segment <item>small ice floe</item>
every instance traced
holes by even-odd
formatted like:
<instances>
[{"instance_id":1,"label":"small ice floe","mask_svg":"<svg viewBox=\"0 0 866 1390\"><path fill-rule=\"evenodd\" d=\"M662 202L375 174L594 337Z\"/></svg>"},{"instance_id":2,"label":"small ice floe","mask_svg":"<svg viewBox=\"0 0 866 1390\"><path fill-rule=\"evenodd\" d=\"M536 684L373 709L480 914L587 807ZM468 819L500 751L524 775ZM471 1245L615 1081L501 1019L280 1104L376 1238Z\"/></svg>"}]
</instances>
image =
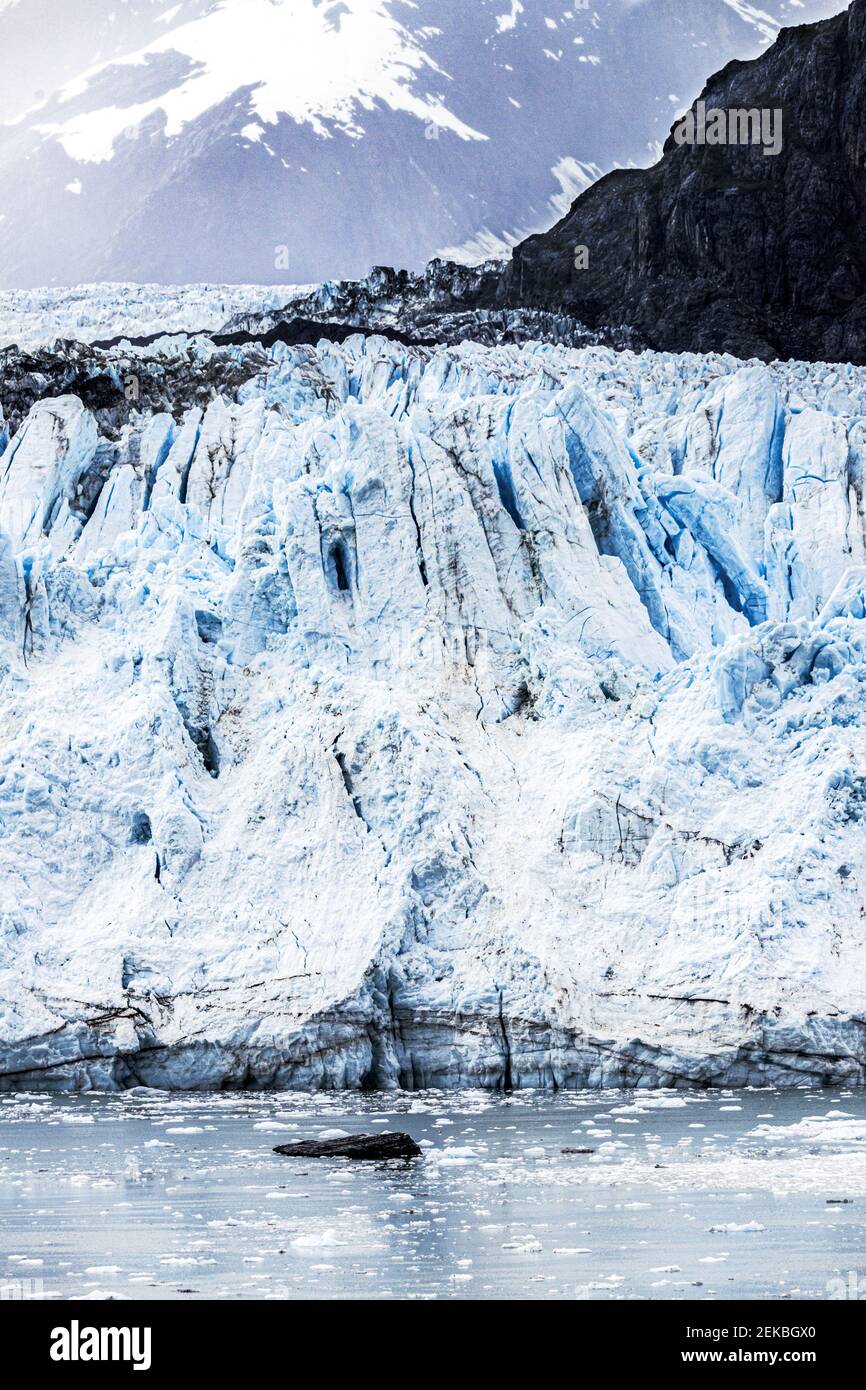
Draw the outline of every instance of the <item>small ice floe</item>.
<instances>
[{"instance_id":1,"label":"small ice floe","mask_svg":"<svg viewBox=\"0 0 866 1390\"><path fill-rule=\"evenodd\" d=\"M252 1127L254 1131L269 1133L285 1132L299 1129L298 1124L280 1122L274 1120L258 1121ZM329 1131L330 1134L336 1134L336 1131Z\"/></svg>"},{"instance_id":2,"label":"small ice floe","mask_svg":"<svg viewBox=\"0 0 866 1390\"><path fill-rule=\"evenodd\" d=\"M316 1249L341 1246L345 1243L332 1227L320 1232L313 1232L295 1237L291 1242L292 1247L300 1250L309 1249Z\"/></svg>"},{"instance_id":3,"label":"small ice floe","mask_svg":"<svg viewBox=\"0 0 866 1390\"><path fill-rule=\"evenodd\" d=\"M714 1256L701 1257L698 1262L709 1264L725 1262L729 1257L727 1252Z\"/></svg>"},{"instance_id":4,"label":"small ice floe","mask_svg":"<svg viewBox=\"0 0 866 1390\"><path fill-rule=\"evenodd\" d=\"M427 1155L429 1162L434 1165L453 1166L464 1166L478 1161L479 1155L474 1148L467 1146L451 1146L440 1150L435 1150Z\"/></svg>"},{"instance_id":5,"label":"small ice floe","mask_svg":"<svg viewBox=\"0 0 866 1390\"><path fill-rule=\"evenodd\" d=\"M540 1253L543 1249L542 1243L534 1237L530 1237L514 1239L504 1243L501 1248L505 1251L526 1254L530 1254Z\"/></svg>"},{"instance_id":6,"label":"small ice floe","mask_svg":"<svg viewBox=\"0 0 866 1390\"><path fill-rule=\"evenodd\" d=\"M649 1273L664 1274L678 1273L682 1272L681 1267L676 1265L665 1265L667 1266L651 1267Z\"/></svg>"},{"instance_id":7,"label":"small ice floe","mask_svg":"<svg viewBox=\"0 0 866 1390\"><path fill-rule=\"evenodd\" d=\"M563 1246L559 1247L553 1247L552 1255L573 1255L592 1254L591 1249L586 1247L570 1247Z\"/></svg>"},{"instance_id":8,"label":"small ice floe","mask_svg":"<svg viewBox=\"0 0 866 1390\"><path fill-rule=\"evenodd\" d=\"M745 1223L739 1224L733 1222L713 1225L708 1229L709 1233L718 1234L749 1233L765 1232L766 1228L765 1226L755 1221Z\"/></svg>"},{"instance_id":9,"label":"small ice floe","mask_svg":"<svg viewBox=\"0 0 866 1390\"><path fill-rule=\"evenodd\" d=\"M350 1138L349 1132L336 1128L331 1128L319 1131L317 1136L318 1140L323 1141Z\"/></svg>"},{"instance_id":10,"label":"small ice floe","mask_svg":"<svg viewBox=\"0 0 866 1390\"><path fill-rule=\"evenodd\" d=\"M136 1153L129 1153L126 1157L123 1174L125 1181L134 1183L145 1182L154 1177L154 1170L150 1168L142 1168Z\"/></svg>"},{"instance_id":11,"label":"small ice floe","mask_svg":"<svg viewBox=\"0 0 866 1390\"><path fill-rule=\"evenodd\" d=\"M191 1256L164 1256L159 1259L159 1264L163 1266L182 1267L194 1267L212 1265L217 1263L216 1259Z\"/></svg>"},{"instance_id":12,"label":"small ice floe","mask_svg":"<svg viewBox=\"0 0 866 1390\"><path fill-rule=\"evenodd\" d=\"M524 1150L524 1157L528 1159L544 1159L546 1156L546 1151L543 1146L533 1146Z\"/></svg>"},{"instance_id":13,"label":"small ice floe","mask_svg":"<svg viewBox=\"0 0 866 1390\"><path fill-rule=\"evenodd\" d=\"M866 1144L866 1122L841 1116L833 1117L827 1115L823 1117L809 1117L789 1126L771 1125L761 1125L749 1131L749 1137L779 1140L800 1140L820 1144Z\"/></svg>"},{"instance_id":14,"label":"small ice floe","mask_svg":"<svg viewBox=\"0 0 866 1390\"><path fill-rule=\"evenodd\" d=\"M93 1266L85 1268L84 1273L89 1276L102 1277L112 1277L122 1273L122 1267L114 1265L107 1265L105 1266Z\"/></svg>"},{"instance_id":15,"label":"small ice floe","mask_svg":"<svg viewBox=\"0 0 866 1390\"><path fill-rule=\"evenodd\" d=\"M130 1296L124 1294L116 1291L95 1289L85 1294L77 1295L77 1301L131 1301Z\"/></svg>"},{"instance_id":16,"label":"small ice floe","mask_svg":"<svg viewBox=\"0 0 866 1390\"><path fill-rule=\"evenodd\" d=\"M165 1132L170 1134L185 1135L199 1134L204 1132L203 1127L193 1126L171 1126L166 1128Z\"/></svg>"}]
</instances>

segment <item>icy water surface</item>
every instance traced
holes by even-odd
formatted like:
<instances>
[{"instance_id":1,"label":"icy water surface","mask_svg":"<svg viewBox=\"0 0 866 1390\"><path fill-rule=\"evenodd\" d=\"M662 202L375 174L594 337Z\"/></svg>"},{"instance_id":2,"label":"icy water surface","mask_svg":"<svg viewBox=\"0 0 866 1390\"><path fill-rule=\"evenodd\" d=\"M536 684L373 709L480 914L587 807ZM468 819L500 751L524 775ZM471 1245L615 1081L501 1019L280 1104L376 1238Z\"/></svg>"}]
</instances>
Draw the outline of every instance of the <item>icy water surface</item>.
<instances>
[{"instance_id":1,"label":"icy water surface","mask_svg":"<svg viewBox=\"0 0 866 1390\"><path fill-rule=\"evenodd\" d=\"M367 1096L278 1094L175 1095L157 1092L74 1096L8 1095L0 1097L0 1283L57 1298L574 1298L597 1299L828 1298L856 1278L866 1288L866 1093L796 1089L751 1091L520 1093L506 1098L478 1092ZM406 1129L425 1147L420 1160L384 1164L281 1158L271 1146L333 1130ZM564 1154L565 1147L592 1149L592 1153Z\"/></svg>"}]
</instances>

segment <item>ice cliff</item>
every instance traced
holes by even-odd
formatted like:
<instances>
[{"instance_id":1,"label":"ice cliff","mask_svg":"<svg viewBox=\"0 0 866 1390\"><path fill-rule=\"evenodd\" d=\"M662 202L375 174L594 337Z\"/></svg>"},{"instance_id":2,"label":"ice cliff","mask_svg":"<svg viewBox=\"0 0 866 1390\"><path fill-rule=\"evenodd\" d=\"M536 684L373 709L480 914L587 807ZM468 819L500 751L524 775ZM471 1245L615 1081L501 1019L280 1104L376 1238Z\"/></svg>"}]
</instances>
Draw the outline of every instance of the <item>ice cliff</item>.
<instances>
[{"instance_id":1,"label":"ice cliff","mask_svg":"<svg viewBox=\"0 0 866 1390\"><path fill-rule=\"evenodd\" d=\"M76 355L61 382L55 358L6 353L0 385L0 1048L0 1086L488 1087L852 1081L866 1079L866 665L866 370L542 345L413 347L359 334L338 345L218 348L202 337Z\"/></svg>"}]
</instances>

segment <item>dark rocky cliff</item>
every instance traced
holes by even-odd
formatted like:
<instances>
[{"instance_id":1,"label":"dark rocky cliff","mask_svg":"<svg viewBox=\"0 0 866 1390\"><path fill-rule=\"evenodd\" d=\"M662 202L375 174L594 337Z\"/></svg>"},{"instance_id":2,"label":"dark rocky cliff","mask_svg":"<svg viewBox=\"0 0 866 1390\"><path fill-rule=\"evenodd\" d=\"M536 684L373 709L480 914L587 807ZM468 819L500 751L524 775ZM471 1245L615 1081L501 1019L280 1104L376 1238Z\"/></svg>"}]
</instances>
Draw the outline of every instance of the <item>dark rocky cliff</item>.
<instances>
[{"instance_id":1,"label":"dark rocky cliff","mask_svg":"<svg viewBox=\"0 0 866 1390\"><path fill-rule=\"evenodd\" d=\"M652 347L670 350L726 350L740 356L866 361L866 0L854 0L848 11L821 23L783 30L771 49L753 62L732 62L709 80L702 94L708 108L764 108L783 111L782 150L774 157L755 145L677 145L671 134L659 164L648 170L615 171L588 190L555 227L520 244L495 294L498 303L567 313L590 326L626 322ZM575 269L575 246L588 248L589 269Z\"/></svg>"}]
</instances>

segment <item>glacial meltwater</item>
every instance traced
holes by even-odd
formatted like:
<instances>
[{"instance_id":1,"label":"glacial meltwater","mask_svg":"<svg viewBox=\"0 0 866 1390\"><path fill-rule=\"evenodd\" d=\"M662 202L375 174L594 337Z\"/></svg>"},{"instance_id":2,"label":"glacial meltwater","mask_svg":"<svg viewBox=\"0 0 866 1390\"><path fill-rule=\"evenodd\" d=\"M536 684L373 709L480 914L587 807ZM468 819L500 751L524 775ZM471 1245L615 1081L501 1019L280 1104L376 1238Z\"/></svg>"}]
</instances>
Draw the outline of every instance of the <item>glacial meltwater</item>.
<instances>
[{"instance_id":1,"label":"glacial meltwater","mask_svg":"<svg viewBox=\"0 0 866 1390\"><path fill-rule=\"evenodd\" d=\"M85 1298L416 1299L826 1299L866 1295L866 1094L848 1089L490 1094L478 1091L374 1094L223 1093L7 1094L0 1096L0 1283L4 1297ZM423 1158L387 1163L280 1157L272 1146L331 1132L365 1133L405 1130L423 1147Z\"/></svg>"}]
</instances>

